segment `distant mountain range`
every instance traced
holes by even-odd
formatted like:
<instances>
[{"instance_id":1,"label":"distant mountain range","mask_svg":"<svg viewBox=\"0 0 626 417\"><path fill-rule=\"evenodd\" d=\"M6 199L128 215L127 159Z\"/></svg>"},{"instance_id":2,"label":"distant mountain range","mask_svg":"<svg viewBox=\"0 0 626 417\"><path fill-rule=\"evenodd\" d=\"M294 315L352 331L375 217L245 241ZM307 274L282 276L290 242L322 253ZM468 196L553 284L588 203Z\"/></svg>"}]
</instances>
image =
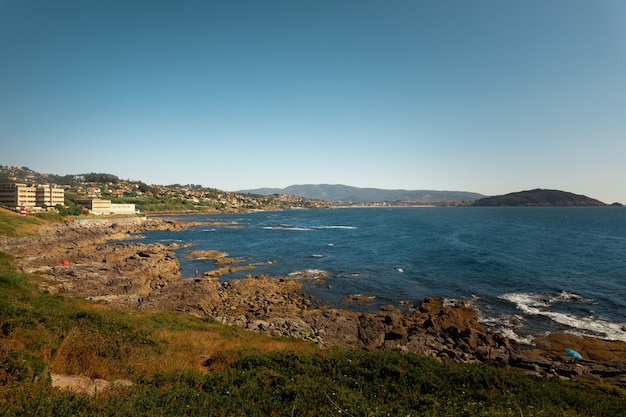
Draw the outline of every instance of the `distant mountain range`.
<instances>
[{"instance_id":1,"label":"distant mountain range","mask_svg":"<svg viewBox=\"0 0 626 417\"><path fill-rule=\"evenodd\" d=\"M579 195L563 191L542 189L535 189L526 191L516 192L504 195L487 197L474 201L472 205L477 206L606 206L607 204L583 195Z\"/></svg>"},{"instance_id":2,"label":"distant mountain range","mask_svg":"<svg viewBox=\"0 0 626 417\"><path fill-rule=\"evenodd\" d=\"M316 184L307 184L303 185L292 185L285 188L264 188L236 191L242 193L261 195L284 194L297 196L305 198L337 202L367 203L376 202L387 202L398 201L406 203L414 203L425 204L436 203L469 202L485 197L484 195L472 192L454 191L413 190L362 188L344 185Z\"/></svg>"}]
</instances>

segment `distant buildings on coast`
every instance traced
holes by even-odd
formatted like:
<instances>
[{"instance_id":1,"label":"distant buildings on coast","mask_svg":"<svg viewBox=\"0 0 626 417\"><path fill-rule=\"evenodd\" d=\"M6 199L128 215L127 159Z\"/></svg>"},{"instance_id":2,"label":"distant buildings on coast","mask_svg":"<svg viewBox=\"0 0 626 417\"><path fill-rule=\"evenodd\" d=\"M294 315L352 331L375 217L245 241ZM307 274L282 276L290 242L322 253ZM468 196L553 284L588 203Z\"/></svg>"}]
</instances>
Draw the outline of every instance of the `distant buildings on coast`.
<instances>
[{"instance_id":1,"label":"distant buildings on coast","mask_svg":"<svg viewBox=\"0 0 626 417\"><path fill-rule=\"evenodd\" d=\"M44 211L48 208L53 208L58 205L65 205L65 191L63 187L52 184L43 184L2 183L0 186L0 204L9 209L23 212ZM135 204L114 204L109 200L95 199L76 200L76 204L84 208L93 214L136 214Z\"/></svg>"}]
</instances>

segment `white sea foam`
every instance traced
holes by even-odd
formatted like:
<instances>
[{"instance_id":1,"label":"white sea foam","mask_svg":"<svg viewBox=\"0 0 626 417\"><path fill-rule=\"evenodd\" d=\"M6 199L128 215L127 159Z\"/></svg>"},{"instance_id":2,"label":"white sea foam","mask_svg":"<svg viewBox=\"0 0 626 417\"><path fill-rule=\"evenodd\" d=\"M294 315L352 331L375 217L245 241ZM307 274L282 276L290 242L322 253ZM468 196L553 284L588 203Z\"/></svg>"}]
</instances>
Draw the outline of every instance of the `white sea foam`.
<instances>
[{"instance_id":1,"label":"white sea foam","mask_svg":"<svg viewBox=\"0 0 626 417\"><path fill-rule=\"evenodd\" d=\"M307 231L317 229L356 229L356 227L352 226L335 225L325 226L299 226L288 224L273 224L263 227L263 229L274 230L286 230Z\"/></svg>"},{"instance_id":2,"label":"white sea foam","mask_svg":"<svg viewBox=\"0 0 626 417\"><path fill-rule=\"evenodd\" d=\"M530 335L523 336L517 332L521 329L525 322L524 318L520 315L503 315L498 317L481 317L480 322L489 328L495 333L499 333L522 344L530 345L534 345L534 337Z\"/></svg>"},{"instance_id":3,"label":"white sea foam","mask_svg":"<svg viewBox=\"0 0 626 417\"><path fill-rule=\"evenodd\" d=\"M587 298L577 294L569 292L564 290L565 291L561 291L555 301L568 301L580 303L585 304L596 304L596 301L590 298Z\"/></svg>"},{"instance_id":4,"label":"white sea foam","mask_svg":"<svg viewBox=\"0 0 626 417\"><path fill-rule=\"evenodd\" d=\"M546 317L557 323L573 328L575 333L577 329L582 334L592 335L612 340L619 340L626 341L626 323L620 323L609 321L600 317L590 316L583 317L568 313L559 312L550 310L551 305L556 301L567 300L574 302L591 303L594 301L571 293L563 292L557 295L552 295L544 293L509 293L501 295L500 298L514 303L519 310L528 315L538 315Z\"/></svg>"},{"instance_id":5,"label":"white sea foam","mask_svg":"<svg viewBox=\"0 0 626 417\"><path fill-rule=\"evenodd\" d=\"M329 226L314 226L311 228L316 229L346 229L350 230L357 229L357 227L353 226L336 225L333 225Z\"/></svg>"},{"instance_id":6,"label":"white sea foam","mask_svg":"<svg viewBox=\"0 0 626 417\"><path fill-rule=\"evenodd\" d=\"M533 336L522 336L517 333L512 329L504 327L498 330L501 334L508 338L516 341L521 344L533 346L535 345Z\"/></svg>"},{"instance_id":7,"label":"white sea foam","mask_svg":"<svg viewBox=\"0 0 626 417\"><path fill-rule=\"evenodd\" d=\"M262 228L268 230L282 230L301 231L308 231L313 230L310 228L303 227L289 226L291 227L283 226L266 226Z\"/></svg>"},{"instance_id":8,"label":"white sea foam","mask_svg":"<svg viewBox=\"0 0 626 417\"><path fill-rule=\"evenodd\" d=\"M305 269L307 270L302 270L296 271L289 273L290 278L291 277L298 278L323 278L327 276L328 276L328 272L323 270L315 269Z\"/></svg>"}]
</instances>

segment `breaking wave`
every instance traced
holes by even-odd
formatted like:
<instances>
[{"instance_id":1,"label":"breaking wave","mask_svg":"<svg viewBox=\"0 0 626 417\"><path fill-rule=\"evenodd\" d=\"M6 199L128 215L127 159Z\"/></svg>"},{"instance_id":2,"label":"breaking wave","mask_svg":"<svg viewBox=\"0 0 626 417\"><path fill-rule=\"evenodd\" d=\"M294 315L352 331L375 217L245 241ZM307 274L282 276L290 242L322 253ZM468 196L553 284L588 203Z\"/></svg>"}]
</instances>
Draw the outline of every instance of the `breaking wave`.
<instances>
[{"instance_id":1,"label":"breaking wave","mask_svg":"<svg viewBox=\"0 0 626 417\"><path fill-rule=\"evenodd\" d=\"M314 226L310 228L317 229L342 229L353 230L358 228L355 226L348 226L339 225L335 226Z\"/></svg>"},{"instance_id":2,"label":"breaking wave","mask_svg":"<svg viewBox=\"0 0 626 417\"><path fill-rule=\"evenodd\" d=\"M289 273L290 278L291 277L298 278L315 278L313 279L322 278L328 276L328 272L323 270L315 269L305 269L307 270L302 270L296 271Z\"/></svg>"},{"instance_id":3,"label":"breaking wave","mask_svg":"<svg viewBox=\"0 0 626 417\"><path fill-rule=\"evenodd\" d=\"M311 231L312 229L313 228L303 227L299 227L291 225L269 225L271 226L266 226L262 227L263 229L270 230L282 230L301 231Z\"/></svg>"},{"instance_id":4,"label":"breaking wave","mask_svg":"<svg viewBox=\"0 0 626 417\"><path fill-rule=\"evenodd\" d=\"M507 293L500 296L499 298L506 300L515 304L518 310L529 316L542 316L548 318L558 324L566 326L572 329L571 333L577 334L583 336L592 336L599 337L611 340L617 340L626 341L626 323L620 323L607 320L601 317L595 316L592 312L585 316L562 312L555 310L554 305L558 303L566 303L595 304L594 300L570 292L562 291L561 293L555 294L540 292Z\"/></svg>"},{"instance_id":5,"label":"breaking wave","mask_svg":"<svg viewBox=\"0 0 626 417\"><path fill-rule=\"evenodd\" d=\"M335 225L325 226L301 226L289 224L271 224L266 226L262 227L263 229L270 230L282 230L305 231L309 231L318 229L319 230L336 229L353 230L358 228L354 226Z\"/></svg>"}]
</instances>

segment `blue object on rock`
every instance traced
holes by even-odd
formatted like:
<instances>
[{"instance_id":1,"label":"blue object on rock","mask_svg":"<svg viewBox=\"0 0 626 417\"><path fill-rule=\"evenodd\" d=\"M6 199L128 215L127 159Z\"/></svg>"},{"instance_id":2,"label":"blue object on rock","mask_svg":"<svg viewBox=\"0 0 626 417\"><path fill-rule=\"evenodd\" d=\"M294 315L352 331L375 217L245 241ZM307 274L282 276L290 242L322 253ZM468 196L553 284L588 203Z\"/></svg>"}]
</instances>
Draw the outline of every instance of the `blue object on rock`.
<instances>
[{"instance_id":1,"label":"blue object on rock","mask_svg":"<svg viewBox=\"0 0 626 417\"><path fill-rule=\"evenodd\" d=\"M576 359L583 359L582 355L575 350L571 349L564 349L564 352Z\"/></svg>"}]
</instances>

